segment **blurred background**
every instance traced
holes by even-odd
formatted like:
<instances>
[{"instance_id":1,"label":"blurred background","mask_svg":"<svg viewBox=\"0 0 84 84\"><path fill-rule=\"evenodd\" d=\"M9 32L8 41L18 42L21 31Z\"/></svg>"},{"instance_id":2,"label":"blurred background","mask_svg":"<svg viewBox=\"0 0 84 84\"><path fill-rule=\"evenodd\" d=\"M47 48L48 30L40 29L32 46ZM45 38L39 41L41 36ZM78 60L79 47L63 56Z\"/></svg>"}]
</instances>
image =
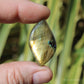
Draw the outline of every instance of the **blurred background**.
<instances>
[{"instance_id":1,"label":"blurred background","mask_svg":"<svg viewBox=\"0 0 84 84\"><path fill-rule=\"evenodd\" d=\"M51 13L49 19L48 17L47 22L53 33L55 37L56 41L57 48L54 56L53 57L46 65L50 67L53 72L53 79L48 83L45 84L84 84L84 0L32 0L33 2L45 5L46 6L50 9ZM16 61L32 61L36 62L36 60L33 55L29 47L29 36L31 31L35 24L29 24L16 23L12 24L0 24L0 63L6 63Z\"/></svg>"}]
</instances>

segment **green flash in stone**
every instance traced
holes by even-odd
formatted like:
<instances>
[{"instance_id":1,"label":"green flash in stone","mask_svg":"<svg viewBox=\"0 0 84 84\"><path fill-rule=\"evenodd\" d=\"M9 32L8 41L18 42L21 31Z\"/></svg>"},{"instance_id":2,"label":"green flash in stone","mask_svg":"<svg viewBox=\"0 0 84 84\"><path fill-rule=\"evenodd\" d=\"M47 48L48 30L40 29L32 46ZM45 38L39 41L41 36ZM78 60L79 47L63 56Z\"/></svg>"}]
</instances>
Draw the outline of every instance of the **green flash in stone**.
<instances>
[{"instance_id":1,"label":"green flash in stone","mask_svg":"<svg viewBox=\"0 0 84 84\"><path fill-rule=\"evenodd\" d=\"M38 22L34 27L31 32L30 35L29 43L31 50L33 53L35 57L41 66L42 65L43 65L50 60L50 58L54 55L56 48L56 42L52 32L51 31L48 25L45 20L41 20L43 21Z\"/></svg>"}]
</instances>

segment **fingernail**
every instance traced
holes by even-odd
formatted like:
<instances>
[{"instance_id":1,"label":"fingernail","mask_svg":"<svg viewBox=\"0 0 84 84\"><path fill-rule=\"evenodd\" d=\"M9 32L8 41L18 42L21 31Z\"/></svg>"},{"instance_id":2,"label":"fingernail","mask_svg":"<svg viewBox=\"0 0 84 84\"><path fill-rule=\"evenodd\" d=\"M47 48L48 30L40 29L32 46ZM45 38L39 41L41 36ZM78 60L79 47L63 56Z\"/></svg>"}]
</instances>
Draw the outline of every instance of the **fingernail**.
<instances>
[{"instance_id":1,"label":"fingernail","mask_svg":"<svg viewBox=\"0 0 84 84\"><path fill-rule=\"evenodd\" d=\"M33 84L41 84L49 82L51 80L52 76L51 72L47 70L43 70L45 71L41 71L34 73L33 78Z\"/></svg>"}]
</instances>

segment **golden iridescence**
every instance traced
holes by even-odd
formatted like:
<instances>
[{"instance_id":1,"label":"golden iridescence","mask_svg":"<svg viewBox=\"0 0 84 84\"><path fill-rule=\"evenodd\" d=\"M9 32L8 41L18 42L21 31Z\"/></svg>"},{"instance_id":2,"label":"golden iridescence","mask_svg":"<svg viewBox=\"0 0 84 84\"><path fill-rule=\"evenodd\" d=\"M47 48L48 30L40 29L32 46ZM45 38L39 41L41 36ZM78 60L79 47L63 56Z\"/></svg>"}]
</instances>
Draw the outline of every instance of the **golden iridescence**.
<instances>
[{"instance_id":1,"label":"golden iridescence","mask_svg":"<svg viewBox=\"0 0 84 84\"><path fill-rule=\"evenodd\" d=\"M54 55L56 48L56 43L53 35L47 23L43 20L38 23L36 25L33 29L30 34L30 38L29 41L30 39L29 43L32 51L35 57L39 63L40 65L44 65L46 62L50 60L50 58Z\"/></svg>"}]
</instances>

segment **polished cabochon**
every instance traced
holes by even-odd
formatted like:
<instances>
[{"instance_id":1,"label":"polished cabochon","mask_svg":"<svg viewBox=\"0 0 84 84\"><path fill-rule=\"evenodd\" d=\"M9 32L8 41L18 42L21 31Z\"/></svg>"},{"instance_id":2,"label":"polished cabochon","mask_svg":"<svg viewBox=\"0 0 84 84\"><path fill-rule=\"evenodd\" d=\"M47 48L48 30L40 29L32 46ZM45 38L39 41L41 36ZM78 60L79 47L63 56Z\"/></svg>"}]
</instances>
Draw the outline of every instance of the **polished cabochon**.
<instances>
[{"instance_id":1,"label":"polished cabochon","mask_svg":"<svg viewBox=\"0 0 84 84\"><path fill-rule=\"evenodd\" d=\"M50 60L50 59L54 54L56 50L56 42L52 32L51 31L46 21L44 20L43 20L39 22L35 25L30 34L29 43L31 50L37 60L40 65L43 65Z\"/></svg>"}]
</instances>

